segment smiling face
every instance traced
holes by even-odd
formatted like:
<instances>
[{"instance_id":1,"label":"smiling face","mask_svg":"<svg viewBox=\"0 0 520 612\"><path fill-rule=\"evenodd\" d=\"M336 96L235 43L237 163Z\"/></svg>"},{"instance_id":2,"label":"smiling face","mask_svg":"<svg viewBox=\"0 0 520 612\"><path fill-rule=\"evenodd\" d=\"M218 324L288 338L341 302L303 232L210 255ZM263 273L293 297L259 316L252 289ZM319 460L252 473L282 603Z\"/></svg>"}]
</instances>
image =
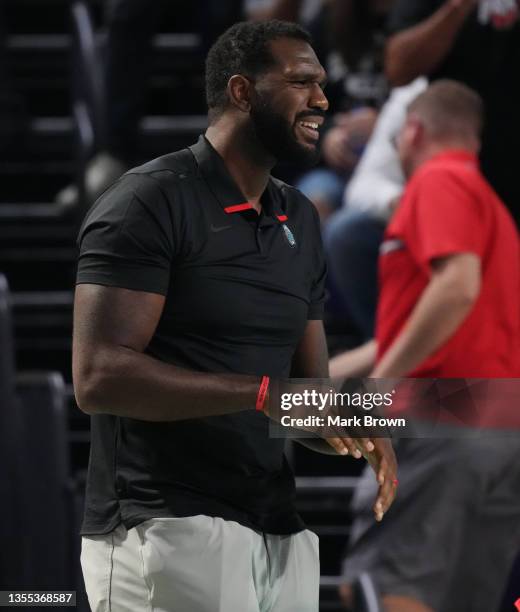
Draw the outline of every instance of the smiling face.
<instances>
[{"instance_id":1,"label":"smiling face","mask_svg":"<svg viewBox=\"0 0 520 612\"><path fill-rule=\"evenodd\" d=\"M270 49L275 63L272 68L261 74L254 82L254 94L251 98L251 122L257 139L266 151L278 160L289 161L307 165L315 164L319 158L319 131L323 123L328 106L328 101L323 91L326 75L311 46L304 41L288 38L279 38L270 42Z\"/></svg>"}]
</instances>

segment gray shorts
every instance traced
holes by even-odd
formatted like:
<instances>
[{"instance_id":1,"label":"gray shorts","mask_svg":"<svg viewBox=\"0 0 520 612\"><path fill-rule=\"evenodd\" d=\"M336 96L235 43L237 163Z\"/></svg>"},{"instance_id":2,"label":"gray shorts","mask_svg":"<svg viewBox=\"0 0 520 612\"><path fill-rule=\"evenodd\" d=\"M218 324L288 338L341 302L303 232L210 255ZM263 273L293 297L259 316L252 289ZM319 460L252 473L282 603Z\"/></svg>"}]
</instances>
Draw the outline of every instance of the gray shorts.
<instances>
[{"instance_id":1,"label":"gray shorts","mask_svg":"<svg viewBox=\"0 0 520 612\"><path fill-rule=\"evenodd\" d=\"M355 516L351 541L343 569L345 581L350 584L364 571L371 575L380 593L407 596L417 599L438 612L493 612L498 609L515 555L520 551L520 439L511 437L476 439L404 439L397 441L396 452L399 463L399 489L395 502L381 523L374 522L371 511L376 491L375 479L369 469L365 470L355 494L352 505Z\"/></svg>"},{"instance_id":2,"label":"gray shorts","mask_svg":"<svg viewBox=\"0 0 520 612\"><path fill-rule=\"evenodd\" d=\"M318 612L319 588L319 560L318 537L309 530L286 536L262 534L233 522L203 515L183 518L161 518L148 520L127 531L123 524L107 535L82 537L81 561L89 603L93 612L250 612Z\"/></svg>"}]
</instances>

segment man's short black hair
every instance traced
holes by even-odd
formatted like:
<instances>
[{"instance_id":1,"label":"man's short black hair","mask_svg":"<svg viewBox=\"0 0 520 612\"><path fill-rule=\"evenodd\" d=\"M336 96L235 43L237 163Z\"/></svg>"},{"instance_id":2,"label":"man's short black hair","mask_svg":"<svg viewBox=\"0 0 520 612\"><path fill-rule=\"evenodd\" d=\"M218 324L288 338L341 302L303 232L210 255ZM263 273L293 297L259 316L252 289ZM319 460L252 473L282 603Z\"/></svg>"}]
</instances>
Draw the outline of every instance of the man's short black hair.
<instances>
[{"instance_id":1,"label":"man's short black hair","mask_svg":"<svg viewBox=\"0 0 520 612\"><path fill-rule=\"evenodd\" d=\"M274 65L274 60L269 48L270 41L281 38L292 38L311 43L311 36L306 30L294 23L276 20L260 22L240 22L233 25L220 36L209 51L206 62L206 100L211 115L218 115L226 106L228 101L226 91L229 79L236 74L241 74L254 78Z\"/></svg>"}]
</instances>

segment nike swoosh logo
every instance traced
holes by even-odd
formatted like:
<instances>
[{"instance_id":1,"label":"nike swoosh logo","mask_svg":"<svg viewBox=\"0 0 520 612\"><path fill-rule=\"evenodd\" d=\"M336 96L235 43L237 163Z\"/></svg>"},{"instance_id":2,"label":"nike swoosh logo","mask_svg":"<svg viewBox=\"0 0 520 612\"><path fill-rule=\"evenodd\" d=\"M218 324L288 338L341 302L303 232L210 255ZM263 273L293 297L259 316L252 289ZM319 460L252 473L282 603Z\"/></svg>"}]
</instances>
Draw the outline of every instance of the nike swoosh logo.
<instances>
[{"instance_id":1,"label":"nike swoosh logo","mask_svg":"<svg viewBox=\"0 0 520 612\"><path fill-rule=\"evenodd\" d=\"M218 227L211 224L210 228L212 232L217 233L231 228L232 227L231 225L223 226Z\"/></svg>"}]
</instances>

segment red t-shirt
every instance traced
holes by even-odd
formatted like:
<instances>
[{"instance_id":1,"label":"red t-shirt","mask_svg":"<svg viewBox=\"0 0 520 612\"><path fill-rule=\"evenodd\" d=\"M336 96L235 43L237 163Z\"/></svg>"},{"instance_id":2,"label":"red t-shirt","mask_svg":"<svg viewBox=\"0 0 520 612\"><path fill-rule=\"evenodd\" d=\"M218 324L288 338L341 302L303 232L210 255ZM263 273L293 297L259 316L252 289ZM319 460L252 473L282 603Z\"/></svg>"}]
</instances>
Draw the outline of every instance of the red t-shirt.
<instances>
[{"instance_id":1,"label":"red t-shirt","mask_svg":"<svg viewBox=\"0 0 520 612\"><path fill-rule=\"evenodd\" d=\"M411 178L398 208L386 231L379 262L380 288L376 332L380 358L396 338L417 303L431 276L431 262L436 258L457 253L474 253L481 259L482 271L481 292L470 313L451 338L407 376L437 378L473 378L516 377L520 375L520 242L516 228L507 210L480 172L476 156L464 151L454 150L437 155L418 169Z\"/></svg>"}]
</instances>

